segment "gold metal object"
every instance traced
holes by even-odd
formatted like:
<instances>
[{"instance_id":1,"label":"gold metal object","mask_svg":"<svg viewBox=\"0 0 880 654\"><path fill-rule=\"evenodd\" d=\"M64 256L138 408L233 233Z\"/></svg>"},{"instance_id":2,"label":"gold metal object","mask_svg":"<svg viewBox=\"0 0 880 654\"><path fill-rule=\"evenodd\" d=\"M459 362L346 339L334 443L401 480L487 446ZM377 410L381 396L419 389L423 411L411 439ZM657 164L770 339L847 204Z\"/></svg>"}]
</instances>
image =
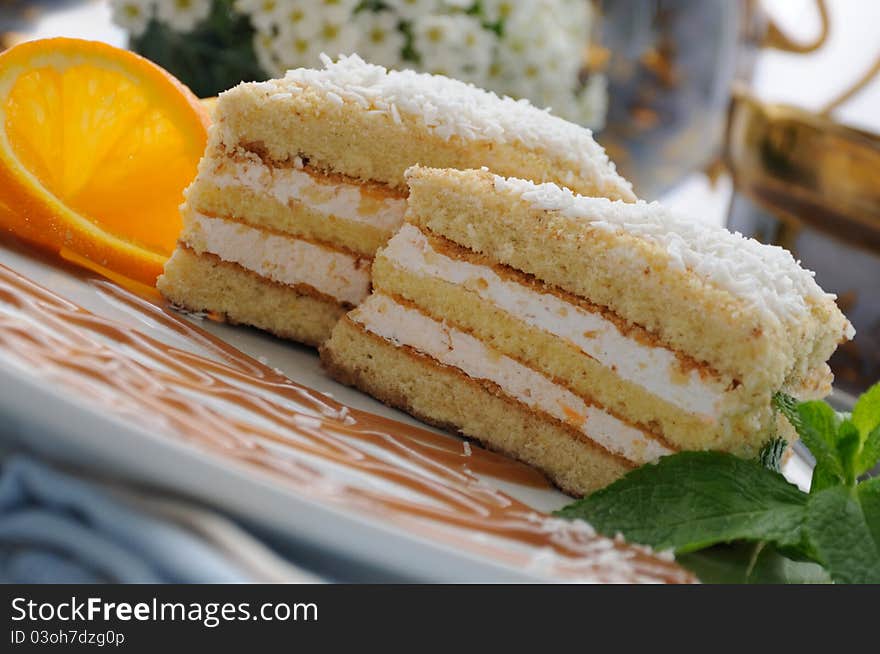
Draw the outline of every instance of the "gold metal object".
<instances>
[{"instance_id":1,"label":"gold metal object","mask_svg":"<svg viewBox=\"0 0 880 654\"><path fill-rule=\"evenodd\" d=\"M880 56L878 56L872 66L868 69L849 87L828 103L820 112L822 115L829 115L836 109L866 88L880 72Z\"/></svg>"},{"instance_id":2,"label":"gold metal object","mask_svg":"<svg viewBox=\"0 0 880 654\"><path fill-rule=\"evenodd\" d=\"M812 41L801 43L792 39L783 32L775 21L768 17L763 46L783 51L801 54L811 53L821 48L827 40L830 29L830 20L826 0L814 0L820 17L820 33Z\"/></svg>"},{"instance_id":3,"label":"gold metal object","mask_svg":"<svg viewBox=\"0 0 880 654\"><path fill-rule=\"evenodd\" d=\"M784 220L807 224L841 239L880 252L880 136L843 125L830 118L791 106L763 103L740 87L733 94L727 131L725 158L737 189Z\"/></svg>"}]
</instances>

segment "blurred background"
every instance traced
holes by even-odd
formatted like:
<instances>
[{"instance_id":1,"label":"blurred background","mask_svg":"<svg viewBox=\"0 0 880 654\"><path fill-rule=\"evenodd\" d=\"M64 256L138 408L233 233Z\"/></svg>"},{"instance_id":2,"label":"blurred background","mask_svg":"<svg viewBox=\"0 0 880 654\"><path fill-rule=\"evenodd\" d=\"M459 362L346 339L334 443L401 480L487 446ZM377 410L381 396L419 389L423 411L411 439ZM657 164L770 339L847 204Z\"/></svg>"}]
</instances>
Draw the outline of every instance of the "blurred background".
<instances>
[{"instance_id":1,"label":"blurred background","mask_svg":"<svg viewBox=\"0 0 880 654\"><path fill-rule=\"evenodd\" d=\"M446 74L512 97L524 98L592 129L642 199L660 199L699 220L719 224L791 250L828 290L838 294L840 305L858 330L855 340L842 347L831 362L836 376L835 403L842 408L880 376L880 2L872 0L225 0L0 0L0 49L25 40L55 36L90 38L133 49L167 68L202 97L210 97L240 81L282 76L287 68L320 66L320 54L356 53L377 64ZM230 538L221 550L256 552L252 560L236 563L260 579L296 578L298 572L255 543L241 544L249 535L230 526L211 531L215 539ZM33 486L41 474L22 462L17 479ZM20 562L25 578L49 564L39 558ZM183 572L173 569L163 578L187 580ZM191 515L191 522L204 525L210 519ZM107 568L102 574L112 580L119 570ZM197 572L211 578L217 567ZM160 550L144 556L162 560ZM0 565L9 555L0 547Z\"/></svg>"}]
</instances>

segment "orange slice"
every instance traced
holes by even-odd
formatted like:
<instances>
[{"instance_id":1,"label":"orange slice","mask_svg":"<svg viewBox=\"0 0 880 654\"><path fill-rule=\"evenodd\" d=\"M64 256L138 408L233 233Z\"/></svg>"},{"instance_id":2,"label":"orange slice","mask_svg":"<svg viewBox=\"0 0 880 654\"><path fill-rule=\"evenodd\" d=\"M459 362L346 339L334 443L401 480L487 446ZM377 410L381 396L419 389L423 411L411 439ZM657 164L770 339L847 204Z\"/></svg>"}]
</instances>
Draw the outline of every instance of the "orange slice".
<instances>
[{"instance_id":1,"label":"orange slice","mask_svg":"<svg viewBox=\"0 0 880 654\"><path fill-rule=\"evenodd\" d=\"M97 42L60 38L24 43L0 54L0 227L39 246L63 254L67 251L116 273L153 285L171 251L182 226L179 211L183 190L194 177L207 140L208 114L194 95L167 72L138 55Z\"/></svg>"}]
</instances>

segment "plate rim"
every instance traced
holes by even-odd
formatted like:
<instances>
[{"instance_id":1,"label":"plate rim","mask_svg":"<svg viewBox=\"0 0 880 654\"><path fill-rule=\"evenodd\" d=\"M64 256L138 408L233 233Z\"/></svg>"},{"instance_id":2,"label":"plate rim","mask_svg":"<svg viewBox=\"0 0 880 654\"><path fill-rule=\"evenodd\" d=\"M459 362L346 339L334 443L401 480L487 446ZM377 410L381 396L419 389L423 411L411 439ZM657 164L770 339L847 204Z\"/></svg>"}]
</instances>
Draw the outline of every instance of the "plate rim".
<instances>
[{"instance_id":1,"label":"plate rim","mask_svg":"<svg viewBox=\"0 0 880 654\"><path fill-rule=\"evenodd\" d=\"M10 389L0 393L0 415L13 416L30 431L39 430L38 442L13 436L15 442L59 460L106 474L99 466L110 459L117 468L111 474L126 481L137 481L183 494L296 540L387 572L426 582L499 582L504 583L561 581L438 542L393 524L362 516L353 511L301 495L292 487L273 483L269 475L261 474L255 467L167 435L156 434L115 414L103 412L90 402L65 395L58 384L49 384L13 363L0 350L0 360L7 364L0 368L0 388ZM188 467L202 474L223 475L235 479L235 485L248 493L232 492L227 488L205 489L193 481L194 475L179 475ZM159 473L154 464L144 470L142 453L133 448L122 453L123 438L127 445L147 444L175 462ZM288 503L294 511L287 511L288 520L273 513L282 501ZM396 538L395 547L387 548L387 538ZM114 435L112 442L98 442L108 434ZM53 404L62 408L61 412L45 410ZM262 497L265 501L251 505L253 496ZM328 536L327 524L340 537ZM305 520L294 525L290 515ZM426 553L435 558L426 566ZM257 515L243 515L255 507Z\"/></svg>"}]
</instances>

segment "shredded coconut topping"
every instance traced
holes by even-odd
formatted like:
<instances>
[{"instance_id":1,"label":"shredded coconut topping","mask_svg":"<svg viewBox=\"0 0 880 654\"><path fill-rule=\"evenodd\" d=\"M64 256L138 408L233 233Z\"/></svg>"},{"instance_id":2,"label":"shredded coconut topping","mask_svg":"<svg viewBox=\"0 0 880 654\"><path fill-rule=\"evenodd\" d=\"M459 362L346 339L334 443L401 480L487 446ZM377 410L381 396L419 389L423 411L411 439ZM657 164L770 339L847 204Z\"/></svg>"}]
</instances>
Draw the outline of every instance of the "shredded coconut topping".
<instances>
[{"instance_id":1,"label":"shredded coconut topping","mask_svg":"<svg viewBox=\"0 0 880 654\"><path fill-rule=\"evenodd\" d=\"M366 111L383 113L399 124L402 114L422 121L431 132L446 140L456 137L472 141L489 141L500 144L514 143L558 157L577 170L582 177L612 182L622 187L631 188L629 184L616 173L614 165L593 138L590 130L562 119L535 107L527 101L498 96L469 84L443 76L420 73L411 70L390 71L381 66L369 64L356 55L342 56L335 62L323 54L324 70L300 68L288 71L284 79L257 83L256 87L265 89L271 98L286 97L306 86L331 101L357 104Z\"/></svg>"},{"instance_id":2,"label":"shredded coconut topping","mask_svg":"<svg viewBox=\"0 0 880 654\"><path fill-rule=\"evenodd\" d=\"M708 225L675 213L656 202L630 203L578 196L567 189L548 183L538 185L525 180L495 176L495 189L499 192L514 192L536 209L558 212L568 217L585 221L594 227L612 232L623 231L651 242L665 251L670 267L694 273L709 284L726 291L762 312L787 323L800 320L809 312L808 299L818 303L837 297L824 292L814 280L815 273L802 267L787 250L777 246L765 245L719 226Z\"/></svg>"}]
</instances>

